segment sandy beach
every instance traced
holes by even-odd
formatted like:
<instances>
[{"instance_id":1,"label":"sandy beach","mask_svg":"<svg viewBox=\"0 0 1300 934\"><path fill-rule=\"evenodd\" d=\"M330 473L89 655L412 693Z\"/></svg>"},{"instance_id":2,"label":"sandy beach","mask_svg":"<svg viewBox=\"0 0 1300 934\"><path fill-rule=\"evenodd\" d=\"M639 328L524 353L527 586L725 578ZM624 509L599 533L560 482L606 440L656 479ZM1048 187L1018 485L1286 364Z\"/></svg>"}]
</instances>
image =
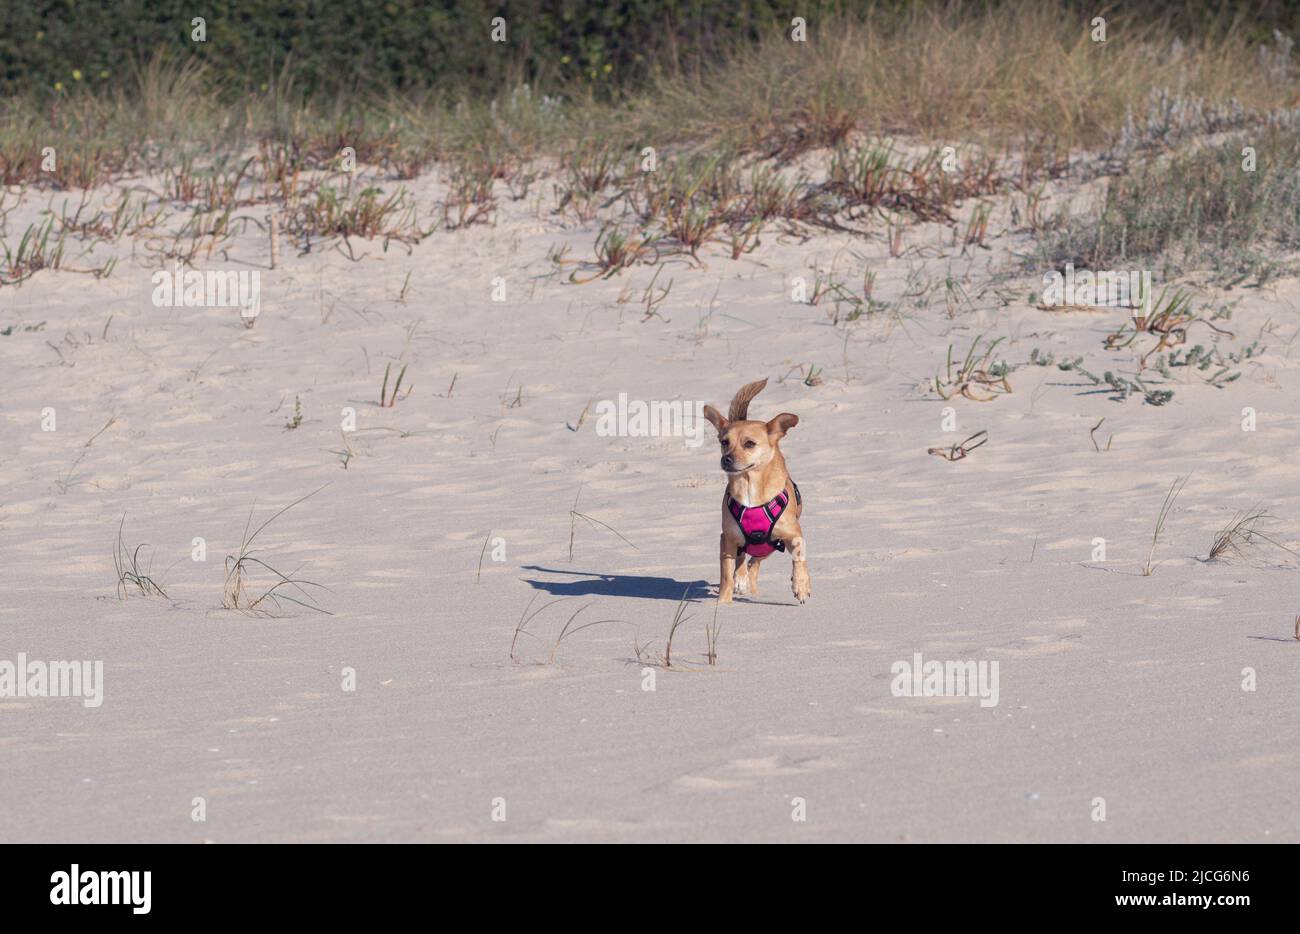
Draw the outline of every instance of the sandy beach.
<instances>
[{"instance_id":1,"label":"sandy beach","mask_svg":"<svg viewBox=\"0 0 1300 934\"><path fill-rule=\"evenodd\" d=\"M95 245L80 265L117 264L106 277L46 270L0 292L0 518L2 659L102 661L101 697L0 697L0 841L465 841L1298 842L1296 626L1300 505L1296 279L1231 292L1184 279L1203 319L1188 341L1231 354L1258 344L1221 386L1192 366L1173 371L1166 404L1117 395L1056 363L1080 357L1089 373L1126 369L1155 339L1108 351L1105 337L1132 320L1128 308L1039 308L1043 276L1016 258L1029 241L997 197L984 243L964 244L945 223L914 224L896 256L883 235L770 233L738 260L717 244L578 285L602 227L553 214L554 198L540 186L520 201L501 193L492 221L406 243L360 238L284 249L270 270L266 231L252 223L192 268L259 272L260 310L249 328L236 307L158 307L151 275L170 266L128 239ZM717 608L719 502L724 484L714 434L600 432L598 407L618 401L722 407L743 382L768 377L753 417L800 416L781 448L802 491L813 596L797 606L784 554L766 563L760 593ZM227 561L251 529L315 490L259 533L256 556L304 586L277 591L305 601L224 609ZM998 674L993 696L900 696L898 671L919 661L971 663ZM993 341L1011 392L942 399L934 381L978 339ZM868 271L879 310L834 322L835 301L792 298L824 275L857 288ZM77 200L81 194L27 192L7 217L8 235ZM1206 561L1217 533L1257 505L1271 516L1239 550ZM386 191L405 185L420 212L448 196L443 172L400 183L362 165ZM119 587L118 528L151 585ZM378 401L388 366L406 371L394 405ZM1152 532L1172 482L1186 478L1153 549ZM956 461L934 455L979 433L988 441ZM249 564L251 595L277 583L269 568ZM716 624L716 664L705 657Z\"/></svg>"}]
</instances>

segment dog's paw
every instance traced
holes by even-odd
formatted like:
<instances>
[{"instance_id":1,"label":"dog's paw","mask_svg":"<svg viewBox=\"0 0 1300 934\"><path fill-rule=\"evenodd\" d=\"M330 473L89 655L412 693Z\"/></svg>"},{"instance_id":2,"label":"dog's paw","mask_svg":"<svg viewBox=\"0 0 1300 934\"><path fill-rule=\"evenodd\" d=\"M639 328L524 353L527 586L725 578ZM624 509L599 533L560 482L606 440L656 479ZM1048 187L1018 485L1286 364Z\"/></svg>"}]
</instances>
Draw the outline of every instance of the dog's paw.
<instances>
[{"instance_id":1,"label":"dog's paw","mask_svg":"<svg viewBox=\"0 0 1300 934\"><path fill-rule=\"evenodd\" d=\"M719 592L718 603L723 604L732 604L732 592L730 591Z\"/></svg>"},{"instance_id":2,"label":"dog's paw","mask_svg":"<svg viewBox=\"0 0 1300 934\"><path fill-rule=\"evenodd\" d=\"M796 571L792 576L792 593L800 604L804 604L811 595L810 579L806 571Z\"/></svg>"},{"instance_id":3,"label":"dog's paw","mask_svg":"<svg viewBox=\"0 0 1300 934\"><path fill-rule=\"evenodd\" d=\"M746 595L751 593L751 584L748 574L737 573L734 585L734 593L741 596Z\"/></svg>"}]
</instances>

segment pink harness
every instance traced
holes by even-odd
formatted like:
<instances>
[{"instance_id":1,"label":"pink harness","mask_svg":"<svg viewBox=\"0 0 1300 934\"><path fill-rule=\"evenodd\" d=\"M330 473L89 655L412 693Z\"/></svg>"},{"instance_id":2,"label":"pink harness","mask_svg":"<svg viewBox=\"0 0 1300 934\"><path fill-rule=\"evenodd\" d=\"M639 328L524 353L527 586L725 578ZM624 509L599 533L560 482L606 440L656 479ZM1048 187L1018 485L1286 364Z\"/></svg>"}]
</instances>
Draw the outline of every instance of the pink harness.
<instances>
[{"instance_id":1,"label":"pink harness","mask_svg":"<svg viewBox=\"0 0 1300 934\"><path fill-rule=\"evenodd\" d=\"M777 497L760 506L744 507L728 494L726 504L728 510L740 526L747 543L743 549L749 556L764 557L776 550L785 551L784 543L779 540L773 541L771 535L778 520L785 511L789 501L789 494L784 489ZM791 480L797 502L801 504L801 497L797 485Z\"/></svg>"}]
</instances>

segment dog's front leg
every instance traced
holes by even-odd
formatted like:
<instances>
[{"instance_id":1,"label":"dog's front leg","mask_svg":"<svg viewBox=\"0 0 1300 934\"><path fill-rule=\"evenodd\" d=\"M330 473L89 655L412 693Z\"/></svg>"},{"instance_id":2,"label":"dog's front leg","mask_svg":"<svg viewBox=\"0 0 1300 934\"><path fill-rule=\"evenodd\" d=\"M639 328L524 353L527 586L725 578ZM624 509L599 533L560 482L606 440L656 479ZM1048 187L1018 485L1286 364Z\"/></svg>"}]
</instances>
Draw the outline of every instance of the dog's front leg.
<instances>
[{"instance_id":1,"label":"dog's front leg","mask_svg":"<svg viewBox=\"0 0 1300 934\"><path fill-rule=\"evenodd\" d=\"M800 530L790 540L790 545L793 562L792 576L791 581L793 594L801 605L810 597L810 581L806 561L806 544Z\"/></svg>"},{"instance_id":2,"label":"dog's front leg","mask_svg":"<svg viewBox=\"0 0 1300 934\"><path fill-rule=\"evenodd\" d=\"M737 549L734 543L729 541L725 531L720 537L720 582L718 599L720 603L732 603L737 555Z\"/></svg>"}]
</instances>

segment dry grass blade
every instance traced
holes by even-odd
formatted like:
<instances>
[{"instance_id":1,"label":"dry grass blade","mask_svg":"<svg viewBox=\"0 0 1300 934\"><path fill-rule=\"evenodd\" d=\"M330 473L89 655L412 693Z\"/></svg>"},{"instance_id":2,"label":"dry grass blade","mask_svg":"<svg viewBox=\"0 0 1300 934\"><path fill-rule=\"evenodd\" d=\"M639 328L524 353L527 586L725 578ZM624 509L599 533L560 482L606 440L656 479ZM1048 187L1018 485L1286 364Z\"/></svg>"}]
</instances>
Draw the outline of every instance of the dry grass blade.
<instances>
[{"instance_id":1,"label":"dry grass blade","mask_svg":"<svg viewBox=\"0 0 1300 934\"><path fill-rule=\"evenodd\" d=\"M399 398L399 394L408 364L403 364L399 372L391 394L387 391L392 367L392 362L386 364L383 381L381 388L380 407L394 407ZM409 397L413 387L408 386L407 395L400 398Z\"/></svg>"},{"instance_id":2,"label":"dry grass blade","mask_svg":"<svg viewBox=\"0 0 1300 934\"><path fill-rule=\"evenodd\" d=\"M1226 526L1217 534L1213 542L1207 560L1216 560L1232 554L1240 554L1245 545L1249 545L1256 536L1255 526L1258 522L1271 518L1263 508L1257 506L1250 510L1236 513Z\"/></svg>"},{"instance_id":3,"label":"dry grass blade","mask_svg":"<svg viewBox=\"0 0 1300 934\"><path fill-rule=\"evenodd\" d=\"M706 655L709 665L717 665L717 644L721 626L718 620L718 611L720 604L715 601L714 613L711 623L706 623Z\"/></svg>"},{"instance_id":4,"label":"dry grass blade","mask_svg":"<svg viewBox=\"0 0 1300 934\"><path fill-rule=\"evenodd\" d=\"M692 617L684 615L686 600L690 590L689 585L685 590L676 608L667 639L664 658L664 668L671 668L672 664L671 659L672 642L676 632L681 625Z\"/></svg>"},{"instance_id":5,"label":"dry grass blade","mask_svg":"<svg viewBox=\"0 0 1300 934\"><path fill-rule=\"evenodd\" d=\"M481 578L481 572L483 563L483 559L486 553L487 547L491 537L492 530L490 529L485 538L480 555L476 575L476 584L480 582Z\"/></svg>"},{"instance_id":6,"label":"dry grass blade","mask_svg":"<svg viewBox=\"0 0 1300 934\"><path fill-rule=\"evenodd\" d=\"M1090 438L1096 451L1099 453L1103 450L1098 446L1095 434L1097 430L1101 427L1105 420L1104 416L1090 430ZM1108 438L1105 450L1109 451L1114 437L1113 434Z\"/></svg>"},{"instance_id":7,"label":"dry grass blade","mask_svg":"<svg viewBox=\"0 0 1300 934\"><path fill-rule=\"evenodd\" d=\"M113 554L115 571L117 576L117 591L120 599L126 600L132 587L143 596L154 594L164 597L168 595L149 575L147 568L142 570L139 563L139 554L142 548L151 547L143 543L132 550L125 545L123 533L125 517L125 513L119 525L119 530Z\"/></svg>"},{"instance_id":8,"label":"dry grass blade","mask_svg":"<svg viewBox=\"0 0 1300 934\"><path fill-rule=\"evenodd\" d=\"M1235 554L1241 554L1246 546L1253 545L1257 539L1272 545L1293 555L1298 553L1257 528L1258 523L1276 518L1267 512L1267 508L1258 505L1249 510L1234 514L1233 518L1215 537L1207 560L1213 560Z\"/></svg>"},{"instance_id":9,"label":"dry grass blade","mask_svg":"<svg viewBox=\"0 0 1300 934\"><path fill-rule=\"evenodd\" d=\"M75 482L76 470L87 455L89 449L97 438L117 422L116 415L112 415L101 429L89 438L84 444L77 457L65 473L55 480L56 485L60 492L66 494Z\"/></svg>"},{"instance_id":10,"label":"dry grass blade","mask_svg":"<svg viewBox=\"0 0 1300 934\"><path fill-rule=\"evenodd\" d=\"M1165 497L1156 522L1147 561L1143 570L1143 576L1150 576L1154 573L1153 557L1159 538L1162 533L1169 514L1177 498L1190 476L1179 479L1175 479Z\"/></svg>"},{"instance_id":11,"label":"dry grass blade","mask_svg":"<svg viewBox=\"0 0 1300 934\"><path fill-rule=\"evenodd\" d=\"M321 491L322 487L284 506L249 534L255 506L251 507L237 555L227 555L225 561L226 576L223 587L222 604L224 608L252 612L268 612L261 607L268 602L279 610L283 600L326 615L332 615L318 604L305 588L310 587L326 591L330 589L319 583L296 577L297 571L286 575L260 558L254 556L252 545L262 531L283 514ZM257 566L275 577L276 581L251 600L248 588L251 578L251 572ZM284 591L296 591L297 597Z\"/></svg>"},{"instance_id":12,"label":"dry grass blade","mask_svg":"<svg viewBox=\"0 0 1300 934\"><path fill-rule=\"evenodd\" d=\"M566 637L588 628L612 622L620 622L620 620L612 619L605 619L588 622L577 626L573 625L579 614L594 605L589 603L580 608L566 621L554 643L547 664L553 663L561 643Z\"/></svg>"},{"instance_id":13,"label":"dry grass blade","mask_svg":"<svg viewBox=\"0 0 1300 934\"><path fill-rule=\"evenodd\" d=\"M569 560L572 561L576 530L576 522L578 518L585 519L592 527L599 526L612 532L635 550L639 550L637 546L615 529L602 521L588 515L578 512L576 509L582 488L580 483L573 506L570 511L571 524L569 544Z\"/></svg>"},{"instance_id":14,"label":"dry grass blade","mask_svg":"<svg viewBox=\"0 0 1300 934\"><path fill-rule=\"evenodd\" d=\"M536 638L533 634L526 631L526 626L538 615L550 606L560 602L568 598L559 598L549 602L530 615L528 612L539 595L535 593L523 612L514 630L510 651L510 659L517 662L516 653L518 638L522 635L526 635L532 638Z\"/></svg>"}]
</instances>

